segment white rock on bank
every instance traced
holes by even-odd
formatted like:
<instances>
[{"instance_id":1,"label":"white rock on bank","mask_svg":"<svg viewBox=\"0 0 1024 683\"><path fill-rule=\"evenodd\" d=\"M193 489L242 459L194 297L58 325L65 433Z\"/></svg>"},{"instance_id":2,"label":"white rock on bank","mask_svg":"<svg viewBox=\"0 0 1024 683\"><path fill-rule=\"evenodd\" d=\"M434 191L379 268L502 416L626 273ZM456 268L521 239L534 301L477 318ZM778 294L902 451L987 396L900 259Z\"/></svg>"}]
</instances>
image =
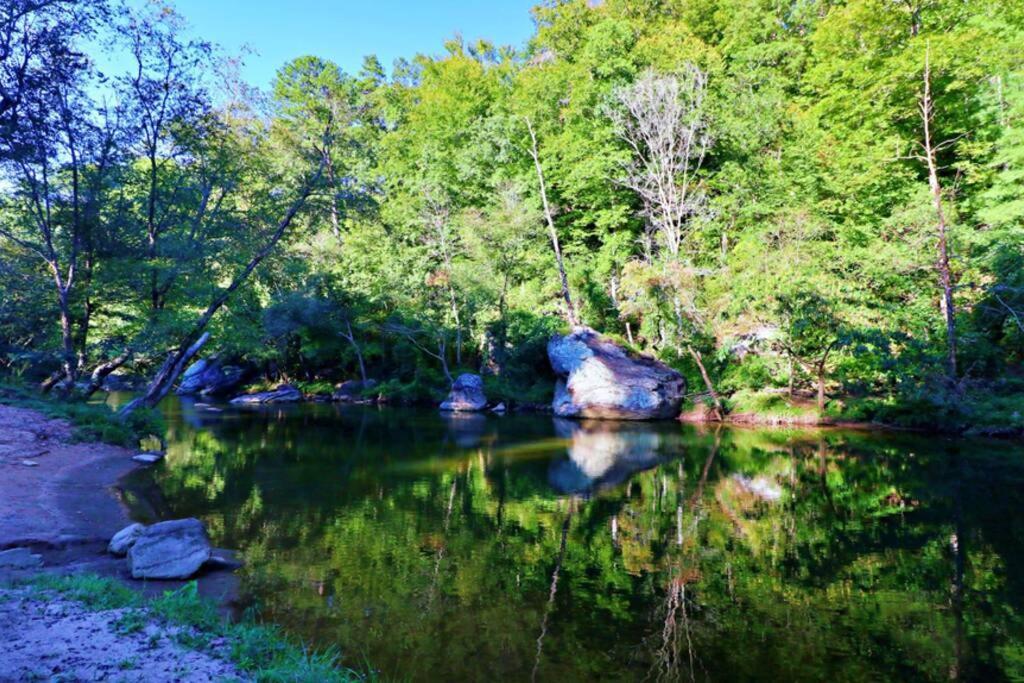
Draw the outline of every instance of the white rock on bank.
<instances>
[{"instance_id":1,"label":"white rock on bank","mask_svg":"<svg viewBox=\"0 0 1024 683\"><path fill-rule=\"evenodd\" d=\"M212 555L212 549L205 527L198 519L190 518L159 523L147 527L128 551L128 564L133 578L164 579L186 579L195 574Z\"/></svg>"},{"instance_id":2,"label":"white rock on bank","mask_svg":"<svg viewBox=\"0 0 1024 683\"><path fill-rule=\"evenodd\" d=\"M681 374L654 358L630 353L610 340L585 327L579 327L568 335L555 337L548 342L547 351L552 368L557 378L552 406L556 417L601 418L632 420L672 419L678 416L685 392L685 381Z\"/></svg>"},{"instance_id":3,"label":"white rock on bank","mask_svg":"<svg viewBox=\"0 0 1024 683\"><path fill-rule=\"evenodd\" d=\"M143 464L154 464L164 458L164 454L155 452L143 452L132 457L133 461Z\"/></svg>"}]
</instances>

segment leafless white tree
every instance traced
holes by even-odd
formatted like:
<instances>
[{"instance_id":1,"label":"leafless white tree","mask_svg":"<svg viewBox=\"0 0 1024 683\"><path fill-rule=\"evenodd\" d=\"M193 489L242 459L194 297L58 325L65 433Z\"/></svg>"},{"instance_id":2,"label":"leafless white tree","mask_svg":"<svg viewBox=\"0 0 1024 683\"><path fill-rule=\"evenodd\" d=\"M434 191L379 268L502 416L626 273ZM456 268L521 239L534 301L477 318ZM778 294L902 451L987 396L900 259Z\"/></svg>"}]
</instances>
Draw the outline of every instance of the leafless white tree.
<instances>
[{"instance_id":1,"label":"leafless white tree","mask_svg":"<svg viewBox=\"0 0 1024 683\"><path fill-rule=\"evenodd\" d=\"M615 90L615 105L608 112L620 136L632 151L631 159L626 163L621 181L642 199L649 232L645 239L649 251L655 242L662 251L667 273L679 273L684 245L696 222L708 217L710 212L706 193L701 186L698 175L713 141L709 131L710 118L706 101L708 76L697 66L688 63L679 74L661 74L649 69L631 84ZM723 407L698 350L688 343L686 349L697 365L717 411L721 415ZM694 318L693 311L684 311L680 288L677 283L672 294L679 337L684 337L684 318Z\"/></svg>"},{"instance_id":2,"label":"leafless white tree","mask_svg":"<svg viewBox=\"0 0 1024 683\"><path fill-rule=\"evenodd\" d=\"M660 74L653 70L647 70L631 84L615 91L616 106L609 109L609 114L620 136L632 150L632 158L627 164L621 182L638 194L644 205L644 213L660 244L672 259L677 259L695 220L707 215L708 203L697 177L712 141L709 131L709 116L706 103L708 76L695 65L687 65L680 74Z\"/></svg>"}]
</instances>

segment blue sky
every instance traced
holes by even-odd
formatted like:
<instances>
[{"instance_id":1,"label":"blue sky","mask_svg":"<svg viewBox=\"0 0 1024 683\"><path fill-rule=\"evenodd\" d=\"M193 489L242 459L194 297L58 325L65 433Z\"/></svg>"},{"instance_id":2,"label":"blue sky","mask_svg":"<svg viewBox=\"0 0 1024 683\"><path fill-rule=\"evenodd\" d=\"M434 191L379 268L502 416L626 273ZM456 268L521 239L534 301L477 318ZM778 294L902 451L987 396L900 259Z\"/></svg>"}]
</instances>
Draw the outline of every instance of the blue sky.
<instances>
[{"instance_id":1,"label":"blue sky","mask_svg":"<svg viewBox=\"0 0 1024 683\"><path fill-rule=\"evenodd\" d=\"M178 0L173 4L187 20L194 35L218 44L229 54L238 54L246 44L257 52L246 57L245 78L253 85L267 88L277 68L290 59L305 54L312 54L333 60L351 74L359 70L364 54L376 54L389 72L394 58L413 56L418 53L436 54L443 50L443 42L459 31L468 41L486 38L499 45L521 45L531 36L534 25L529 11L537 0ZM143 0L136 0L132 4L141 5Z\"/></svg>"}]
</instances>

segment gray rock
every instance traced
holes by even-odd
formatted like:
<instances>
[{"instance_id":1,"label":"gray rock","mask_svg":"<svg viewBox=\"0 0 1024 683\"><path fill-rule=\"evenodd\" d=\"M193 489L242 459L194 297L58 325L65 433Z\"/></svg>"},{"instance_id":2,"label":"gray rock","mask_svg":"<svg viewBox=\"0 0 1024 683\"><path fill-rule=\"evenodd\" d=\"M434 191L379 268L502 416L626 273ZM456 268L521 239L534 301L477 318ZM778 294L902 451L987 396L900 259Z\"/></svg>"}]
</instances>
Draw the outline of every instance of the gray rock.
<instances>
[{"instance_id":1,"label":"gray rock","mask_svg":"<svg viewBox=\"0 0 1024 683\"><path fill-rule=\"evenodd\" d=\"M284 384L271 391L251 394L245 394L231 399L230 403L234 405L254 405L274 403L281 403L298 402L303 400L303 395L298 389L290 385Z\"/></svg>"},{"instance_id":2,"label":"gray rock","mask_svg":"<svg viewBox=\"0 0 1024 683\"><path fill-rule=\"evenodd\" d=\"M215 370L216 362L213 360L203 358L195 361L185 370L181 377L176 393L180 395L186 395L198 393L205 383L207 376Z\"/></svg>"},{"instance_id":3,"label":"gray rock","mask_svg":"<svg viewBox=\"0 0 1024 683\"><path fill-rule=\"evenodd\" d=\"M16 570L23 569L31 569L41 567L43 563L40 555L31 553L29 548L19 547L0 552L0 569Z\"/></svg>"},{"instance_id":4,"label":"gray rock","mask_svg":"<svg viewBox=\"0 0 1024 683\"><path fill-rule=\"evenodd\" d=\"M154 464L164 458L164 454L155 452L143 452L132 457L133 461L143 464Z\"/></svg>"},{"instance_id":5,"label":"gray rock","mask_svg":"<svg viewBox=\"0 0 1024 683\"><path fill-rule=\"evenodd\" d=\"M108 545L108 552L116 556L125 556L141 535L146 527L140 523L135 523L121 530L114 535Z\"/></svg>"},{"instance_id":6,"label":"gray rock","mask_svg":"<svg viewBox=\"0 0 1024 683\"><path fill-rule=\"evenodd\" d=\"M28 459L20 461L23 466L31 467L35 467L38 466L39 462L32 460L26 460Z\"/></svg>"},{"instance_id":7,"label":"gray rock","mask_svg":"<svg viewBox=\"0 0 1024 683\"><path fill-rule=\"evenodd\" d=\"M506 412L507 408L504 402L499 402L498 404L491 408L491 412L497 413L498 414L502 414Z\"/></svg>"},{"instance_id":8,"label":"gray rock","mask_svg":"<svg viewBox=\"0 0 1024 683\"><path fill-rule=\"evenodd\" d=\"M487 401L483 388L483 380L478 374L464 373L457 378L453 384L447 398L440 406L440 410L458 412L463 411L472 412L481 411L486 407Z\"/></svg>"},{"instance_id":9,"label":"gray rock","mask_svg":"<svg viewBox=\"0 0 1024 683\"><path fill-rule=\"evenodd\" d=\"M670 419L678 415L685 393L685 380L678 372L651 357L628 353L613 342L588 328L580 327L568 335L556 337L549 341L547 349L550 362L557 378L552 406L555 415L562 417L622 419L629 420Z\"/></svg>"},{"instance_id":10,"label":"gray rock","mask_svg":"<svg viewBox=\"0 0 1024 683\"><path fill-rule=\"evenodd\" d=\"M211 556L212 550L208 536L202 522L193 518L158 523L147 527L128 551L128 564L133 578L164 579L184 579L193 576Z\"/></svg>"},{"instance_id":11,"label":"gray rock","mask_svg":"<svg viewBox=\"0 0 1024 683\"><path fill-rule=\"evenodd\" d=\"M344 382L337 386L332 396L332 400L339 402L357 402L363 400L364 393L373 389L379 384L375 379L369 379L364 382L359 380L349 380Z\"/></svg>"},{"instance_id":12,"label":"gray rock","mask_svg":"<svg viewBox=\"0 0 1024 683\"><path fill-rule=\"evenodd\" d=\"M222 365L221 361L215 357L210 359L200 359L194 362L183 374L176 392L180 395L191 395L200 394L206 396L215 396L229 394L235 391L252 375L247 369L235 366Z\"/></svg>"}]
</instances>

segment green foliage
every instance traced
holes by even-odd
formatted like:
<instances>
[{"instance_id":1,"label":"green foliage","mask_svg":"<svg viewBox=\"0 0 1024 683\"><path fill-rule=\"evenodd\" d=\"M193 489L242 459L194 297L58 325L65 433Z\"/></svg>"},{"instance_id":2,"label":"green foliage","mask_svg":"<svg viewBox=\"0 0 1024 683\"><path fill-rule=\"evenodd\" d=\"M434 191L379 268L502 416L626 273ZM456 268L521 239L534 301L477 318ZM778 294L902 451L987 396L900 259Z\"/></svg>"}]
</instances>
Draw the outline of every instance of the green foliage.
<instances>
[{"instance_id":1,"label":"green foliage","mask_svg":"<svg viewBox=\"0 0 1024 683\"><path fill-rule=\"evenodd\" d=\"M109 22L89 11L79 30L61 8L39 10L54 26L53 40L75 43L86 26L137 44L137 78L114 75L114 97L134 124L105 144L99 74L88 60L53 68L52 88L39 92L24 128L0 127L9 150L0 201L0 335L0 372L41 379L74 356L79 375L131 344L138 368L151 373L284 213L309 166L323 159L323 177L295 216L295 227L210 323L212 351L256 365L266 379L324 386L363 375L382 381L386 395L402 401L434 400L447 389L444 368L499 373L490 383L498 396L540 396L546 369L540 343L563 319L560 280L552 253L548 217L564 255L570 288L585 323L675 365L701 385L690 350L700 352L721 394L778 386L783 376L801 391L820 381L827 392L919 407L943 372L945 336L935 264L937 214L921 149L925 54L934 109L929 121L951 250L961 382L995 382L1024 363L1024 211L1019 194L1024 150L1024 17L1014 1L946 0L914 4L861 0L810 7L727 1L571 0L536 7L537 32L521 50L451 39L439 53L400 60L390 74L372 57L353 75L321 56L305 55L281 65L267 99L234 81L225 107L213 107L207 71L213 48L188 36L175 12L135 12ZM654 163L656 140L631 137L625 95L646 84L692 83L698 73L707 87L680 91L679 102L642 100L663 113L680 103L700 143ZM679 189L677 205L644 192L630 175L659 170L664 190ZM83 260L64 301L51 278L74 258ZM778 334L748 354L733 354L731 345L768 329ZM33 217L49 201L51 249ZM71 127L57 125L52 102L69 101ZM47 182L38 196L26 171L45 167ZM156 117L159 92L170 92L167 117ZM77 165L67 155L75 131L83 157ZM658 233L667 220L679 230L676 241Z\"/></svg>"}]
</instances>

